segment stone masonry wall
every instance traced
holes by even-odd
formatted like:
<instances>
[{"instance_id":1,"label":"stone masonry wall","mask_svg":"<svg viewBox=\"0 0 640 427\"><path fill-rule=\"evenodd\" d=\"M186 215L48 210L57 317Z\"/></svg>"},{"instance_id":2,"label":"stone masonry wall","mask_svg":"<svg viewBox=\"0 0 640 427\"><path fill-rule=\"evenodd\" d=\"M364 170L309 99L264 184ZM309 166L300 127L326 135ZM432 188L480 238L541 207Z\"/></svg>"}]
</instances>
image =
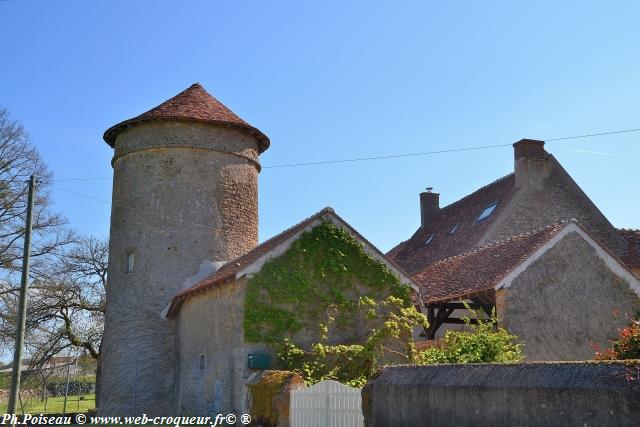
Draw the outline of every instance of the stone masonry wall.
<instances>
[{"instance_id":1,"label":"stone masonry wall","mask_svg":"<svg viewBox=\"0 0 640 427\"><path fill-rule=\"evenodd\" d=\"M626 281L612 272L596 254L594 248L574 231L566 236L516 278L510 286L499 291L497 309L500 325L519 337L525 344L524 350L527 360L588 360L594 357L593 342L605 349L609 344L608 340L617 335L617 329L630 323L625 314L634 314L640 307L640 300Z\"/></svg>"},{"instance_id":2,"label":"stone masonry wall","mask_svg":"<svg viewBox=\"0 0 640 427\"><path fill-rule=\"evenodd\" d=\"M244 299L246 288L246 278L223 284L185 301L178 315L178 333L180 338L179 359L179 388L178 397L179 413L183 415L201 415L223 413L248 414L248 391L245 386L259 371L250 370L247 365L248 353L267 350L262 345L245 345L243 327L244 313Z\"/></svg>"},{"instance_id":3,"label":"stone masonry wall","mask_svg":"<svg viewBox=\"0 0 640 427\"><path fill-rule=\"evenodd\" d=\"M362 391L362 406L366 427L407 426L458 426L525 427L556 426L560 427L587 426L614 427L637 426L640 419L640 388L637 381L628 381L629 376L637 377L640 373L640 363L628 361L630 363L616 362L481 364L436 365L428 366L397 366L385 368L379 376L368 383Z\"/></svg>"},{"instance_id":4,"label":"stone masonry wall","mask_svg":"<svg viewBox=\"0 0 640 427\"><path fill-rule=\"evenodd\" d=\"M115 143L109 270L100 403L99 412L105 415L128 415L132 414L169 415L177 411L175 404L176 348L175 319L163 319L163 313L176 293L182 290L188 278L211 268L214 262L225 261L244 253L257 244L257 144L254 139L236 130L204 124L153 121L139 124L121 133ZM134 253L135 266L130 273L126 272L127 253Z\"/></svg>"}]
</instances>

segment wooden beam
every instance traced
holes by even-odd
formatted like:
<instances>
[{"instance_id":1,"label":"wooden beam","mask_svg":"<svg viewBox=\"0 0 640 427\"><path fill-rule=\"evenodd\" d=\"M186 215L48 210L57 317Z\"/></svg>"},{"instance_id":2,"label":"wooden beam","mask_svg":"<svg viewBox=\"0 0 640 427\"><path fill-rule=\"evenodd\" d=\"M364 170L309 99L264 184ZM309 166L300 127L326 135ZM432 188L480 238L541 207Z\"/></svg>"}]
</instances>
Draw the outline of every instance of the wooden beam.
<instances>
[{"instance_id":1,"label":"wooden beam","mask_svg":"<svg viewBox=\"0 0 640 427\"><path fill-rule=\"evenodd\" d=\"M465 320L464 320L460 318L447 318L447 319L443 321L443 323L452 324L466 324ZM470 324L478 324L481 322L477 319L473 318L468 318Z\"/></svg>"},{"instance_id":2,"label":"wooden beam","mask_svg":"<svg viewBox=\"0 0 640 427\"><path fill-rule=\"evenodd\" d=\"M468 308L462 303L447 303L444 305L448 308L453 309L461 309L463 310ZM475 310L482 308L479 304L475 303L469 303L467 304L470 309Z\"/></svg>"},{"instance_id":3,"label":"wooden beam","mask_svg":"<svg viewBox=\"0 0 640 427\"><path fill-rule=\"evenodd\" d=\"M493 310L495 305L483 303L481 299L476 298L472 298L472 301L478 305L485 313L490 318L492 315Z\"/></svg>"},{"instance_id":4,"label":"wooden beam","mask_svg":"<svg viewBox=\"0 0 640 427\"><path fill-rule=\"evenodd\" d=\"M445 307L447 306L441 303L437 305L437 313L436 308L433 304L427 307L427 318L429 322L429 327L425 330L428 340L433 340L437 331L440 327L446 320L455 309Z\"/></svg>"},{"instance_id":5,"label":"wooden beam","mask_svg":"<svg viewBox=\"0 0 640 427\"><path fill-rule=\"evenodd\" d=\"M433 340L435 337L435 331L434 327L435 319L434 307L432 306L428 306L427 309L427 318L429 325L425 330L427 340Z\"/></svg>"}]
</instances>

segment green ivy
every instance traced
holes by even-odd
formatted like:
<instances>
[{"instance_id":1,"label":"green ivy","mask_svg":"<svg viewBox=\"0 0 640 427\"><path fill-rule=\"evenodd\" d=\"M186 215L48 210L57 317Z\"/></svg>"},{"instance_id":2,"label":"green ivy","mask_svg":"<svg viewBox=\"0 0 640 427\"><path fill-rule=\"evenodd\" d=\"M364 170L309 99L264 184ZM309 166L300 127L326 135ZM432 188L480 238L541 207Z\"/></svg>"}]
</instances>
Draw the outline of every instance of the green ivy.
<instances>
[{"instance_id":1,"label":"green ivy","mask_svg":"<svg viewBox=\"0 0 640 427\"><path fill-rule=\"evenodd\" d=\"M341 228L327 221L300 236L284 254L264 264L260 272L249 279L245 301L244 333L247 342L266 343L278 352L281 367L297 371L309 382L330 378L349 383L357 382L372 373L385 351L405 356L404 362L411 361L414 355L411 331L414 325L424 323L426 319L413 308L410 298L411 289L381 262L371 257L353 236ZM367 335L351 342L330 345L332 332L354 326L354 318L364 322L360 327ZM304 330L319 338L312 348L303 349L292 341L292 336Z\"/></svg>"}]
</instances>

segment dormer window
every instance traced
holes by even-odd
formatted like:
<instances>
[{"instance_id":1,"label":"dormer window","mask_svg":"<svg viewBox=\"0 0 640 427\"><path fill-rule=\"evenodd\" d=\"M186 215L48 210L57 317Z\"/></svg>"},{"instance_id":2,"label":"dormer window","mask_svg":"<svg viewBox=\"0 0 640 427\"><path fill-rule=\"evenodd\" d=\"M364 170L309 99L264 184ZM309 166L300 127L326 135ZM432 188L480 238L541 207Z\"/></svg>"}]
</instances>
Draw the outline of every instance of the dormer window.
<instances>
[{"instance_id":1,"label":"dormer window","mask_svg":"<svg viewBox=\"0 0 640 427\"><path fill-rule=\"evenodd\" d=\"M457 223L450 229L449 234L450 235L454 234L456 232L460 225L459 221L458 223Z\"/></svg>"},{"instance_id":2,"label":"dormer window","mask_svg":"<svg viewBox=\"0 0 640 427\"><path fill-rule=\"evenodd\" d=\"M489 217L495 209L498 203L499 202L495 202L484 208L484 209L475 222L479 222Z\"/></svg>"},{"instance_id":3,"label":"dormer window","mask_svg":"<svg viewBox=\"0 0 640 427\"><path fill-rule=\"evenodd\" d=\"M430 244L434 238L435 236L435 234L431 234L427 239L424 244L424 246L426 246Z\"/></svg>"}]
</instances>

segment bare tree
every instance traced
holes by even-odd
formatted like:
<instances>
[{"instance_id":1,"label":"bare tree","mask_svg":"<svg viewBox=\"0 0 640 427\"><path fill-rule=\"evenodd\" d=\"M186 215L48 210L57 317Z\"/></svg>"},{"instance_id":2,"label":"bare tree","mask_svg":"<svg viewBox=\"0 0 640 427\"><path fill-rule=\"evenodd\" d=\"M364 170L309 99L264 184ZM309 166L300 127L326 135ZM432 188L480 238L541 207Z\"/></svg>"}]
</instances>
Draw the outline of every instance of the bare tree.
<instances>
[{"instance_id":1,"label":"bare tree","mask_svg":"<svg viewBox=\"0 0 640 427\"><path fill-rule=\"evenodd\" d=\"M100 363L100 353L103 331L108 258L108 241L99 238L85 237L66 247L64 251L48 258L32 270L34 280L29 290L29 297L25 344L30 358L29 368L35 372L47 372L47 366L53 357L61 355L78 355L83 354L95 360L99 377ZM10 337L14 334L15 312L10 308L15 307L15 293L2 291L13 286L5 282L0 282L0 333Z\"/></svg>"},{"instance_id":2,"label":"bare tree","mask_svg":"<svg viewBox=\"0 0 640 427\"><path fill-rule=\"evenodd\" d=\"M73 244L51 264L43 265L43 269L34 271L37 278L33 286L31 301L29 305L30 313L27 323L29 334L28 344L34 364L43 364L53 356L69 351L86 353L99 362L104 319L105 299L105 291L107 276L108 241L93 237L79 239L77 243Z\"/></svg>"},{"instance_id":3,"label":"bare tree","mask_svg":"<svg viewBox=\"0 0 640 427\"><path fill-rule=\"evenodd\" d=\"M33 216L32 257L25 344L30 358L30 368L44 372L48 363L53 356L85 353L99 363L103 326L108 247L107 241L97 238L78 238L68 229L62 216L50 212L50 190L52 175L20 123L11 119L6 109L0 108L0 351L7 350L15 335L19 271L21 270L27 195L27 180L32 173L38 180Z\"/></svg>"},{"instance_id":4,"label":"bare tree","mask_svg":"<svg viewBox=\"0 0 640 427\"><path fill-rule=\"evenodd\" d=\"M32 174L36 176L38 181L33 216L32 258L36 264L40 258L53 253L71 241L74 235L65 227L65 221L63 217L50 211L50 196L49 191L52 175L20 123L11 119L6 109L0 107L0 269L4 277L21 269L21 265L27 198L27 181Z\"/></svg>"},{"instance_id":5,"label":"bare tree","mask_svg":"<svg viewBox=\"0 0 640 427\"><path fill-rule=\"evenodd\" d=\"M0 352L10 350L15 328L15 318L19 288L17 277L22 265L22 258L27 198L27 181L30 175L36 175L38 182L33 213L32 255L32 266L38 267L74 240L74 234L66 228L63 216L50 212L50 190L52 174L31 142L21 123L11 119L7 110L0 106Z\"/></svg>"}]
</instances>

